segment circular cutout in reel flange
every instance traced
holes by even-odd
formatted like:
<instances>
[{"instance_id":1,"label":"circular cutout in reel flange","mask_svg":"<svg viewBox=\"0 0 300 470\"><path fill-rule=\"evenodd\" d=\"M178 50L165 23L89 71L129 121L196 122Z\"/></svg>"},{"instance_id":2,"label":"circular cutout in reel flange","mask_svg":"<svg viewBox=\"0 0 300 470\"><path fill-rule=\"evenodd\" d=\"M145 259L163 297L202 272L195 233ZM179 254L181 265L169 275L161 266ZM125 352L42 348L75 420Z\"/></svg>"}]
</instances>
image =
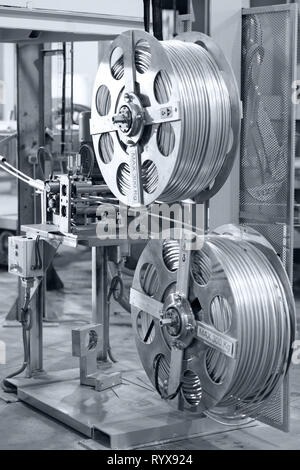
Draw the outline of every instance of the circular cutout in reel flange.
<instances>
[{"instance_id":1,"label":"circular cutout in reel flange","mask_svg":"<svg viewBox=\"0 0 300 470\"><path fill-rule=\"evenodd\" d=\"M91 127L96 155L103 176L110 189L119 200L129 206L149 205L158 199L167 202L174 202L188 197L196 197L201 201L206 200L213 196L225 182L232 167L240 131L240 111L238 93L233 74L219 48L207 37L196 32L196 36L184 35L177 38L177 42L201 42L200 47L211 53L217 67L222 71L219 80L224 80L227 89L224 95L230 94L231 122L233 140L222 168L217 170L218 164L214 163L210 179L207 173L207 163L203 164L204 177L201 190L197 181L190 182L190 178L185 176L184 186L180 180L182 172L180 160L184 149L190 141L195 146L199 139L188 139L187 134L191 112L184 113L183 98L187 93L182 94L174 59L169 54L167 43L157 41L154 37L141 31L127 31L116 38L108 48L97 74L94 87L91 117ZM117 136L114 140L114 154L109 164L103 164L98 151L99 134L109 132ZM150 190L147 185L138 182L139 196L135 193L137 175L148 160L153 162L157 170L157 180ZM130 173L130 190L125 193L120 190L117 172L121 164L131 162L131 153L135 153L135 162ZM100 87L105 87L109 90L111 102L110 110L106 116L100 116L98 110L108 107L95 102ZM214 101L212 97L209 105L212 111L206 116L219 114L213 112ZM203 158L200 149L207 148L204 144L199 150L198 165ZM118 56L111 62L116 50L123 50L122 54ZM212 151L214 139L210 134L210 147ZM205 96L199 91L198 98ZM206 130L214 127L207 125ZM196 164L191 162L193 169ZM126 100L129 95L130 103ZM135 147L133 152L131 146Z\"/></svg>"},{"instance_id":2,"label":"circular cutout in reel flange","mask_svg":"<svg viewBox=\"0 0 300 470\"><path fill-rule=\"evenodd\" d=\"M141 104L139 107L146 123L143 131L138 138L137 144L140 154L140 166L147 170L149 161L154 162L150 169L155 169L155 180L151 187L147 184L148 178L144 174L143 199L142 204L149 205L158 199L170 181L175 165L180 146L181 124L178 107L179 99L179 93L172 66L161 44L151 35L139 30L124 32L114 40L108 47L98 70L95 81L91 111L91 128L96 156L102 175L113 194L123 203L130 206L136 206L130 190L125 192L119 191L123 184L118 183L118 169L121 164L129 164L130 160L129 151L129 144L135 136L125 135L112 121L114 116L118 116L120 109L128 104L125 100L128 92L128 77L131 72L134 77L135 90L130 90L130 97L134 95ZM157 131L160 124L166 122L172 126L172 131L176 137L173 143L173 149L166 160L159 151L157 141ZM117 135L114 139L114 153L110 163L104 165L98 151L99 134L106 132ZM163 70L170 83L171 93L167 103L159 104L155 96L155 78ZM104 85L109 90L111 102L110 111L104 118L98 113L99 104L96 100L98 90ZM115 50L122 50L124 54L116 56L116 63L112 74L111 67L111 58ZM173 117L170 121L162 118L162 112L171 110ZM143 65L141 55L146 50L147 58L143 71ZM131 178L128 185L132 187ZM130 68L130 73L126 73Z\"/></svg>"},{"instance_id":3,"label":"circular cutout in reel flange","mask_svg":"<svg viewBox=\"0 0 300 470\"><path fill-rule=\"evenodd\" d=\"M238 285L239 273L233 273L228 260L228 253L235 252L248 264L253 261L253 267L260 258L263 264L267 264L270 271L275 270L274 285L281 297L282 304L279 308L283 323L287 325L286 330L282 329L282 355L274 356L280 369L278 376L272 376L274 388L264 395L264 405L285 375L289 364L291 347L295 334L295 310L291 288L283 267L275 252L262 236L251 230L247 231L233 226L227 226L208 236L202 249L210 260L211 272L208 282L202 286L195 281L195 275L190 272L189 293L188 301L196 321L206 324L220 333L226 329L225 336L237 340L237 348L235 357L226 356L204 341L194 338L185 349L182 372L182 388L177 398L169 401L172 406L183 411L194 413L204 412L212 418L225 423L240 424L247 422L247 414L243 409L258 415L262 406L259 400L249 407L252 397L247 398L246 409L242 406L230 405L230 394L233 386L237 386L237 373L240 374L242 361L250 360L249 352L244 343L245 316L250 315L249 309L255 304L248 304L247 295L258 295L258 304L265 301L265 292L249 293L245 284ZM165 263L166 249L160 241L151 241L143 252L134 277L133 289L142 292L138 274L143 264L150 261L156 268L159 279L159 288L154 298L166 307L171 293L175 294L177 272L168 270ZM137 347L142 363L151 382L155 385L155 377L157 358L162 357L165 365L170 367L171 349L170 337L166 332L167 328L161 326L157 317L153 317L155 332L155 339L149 346L137 340ZM255 380L261 380L259 366L255 365L257 370L252 371L253 384L249 384L250 393ZM186 399L186 389L192 391L194 386L197 391L193 401ZM139 309L132 307L133 327ZM187 383L183 389L183 379L185 371L189 371ZM217 297L218 301L211 316L211 305ZM253 359L263 362L264 354L262 349L261 356ZM266 391L265 384L261 381L262 393ZM274 318L274 327L282 325ZM257 345L259 352L265 340ZM275 334L270 323L270 335ZM257 252L259 256L254 262L254 256ZM163 314L163 318L169 318L170 315ZM247 385L247 376L244 381Z\"/></svg>"}]
</instances>

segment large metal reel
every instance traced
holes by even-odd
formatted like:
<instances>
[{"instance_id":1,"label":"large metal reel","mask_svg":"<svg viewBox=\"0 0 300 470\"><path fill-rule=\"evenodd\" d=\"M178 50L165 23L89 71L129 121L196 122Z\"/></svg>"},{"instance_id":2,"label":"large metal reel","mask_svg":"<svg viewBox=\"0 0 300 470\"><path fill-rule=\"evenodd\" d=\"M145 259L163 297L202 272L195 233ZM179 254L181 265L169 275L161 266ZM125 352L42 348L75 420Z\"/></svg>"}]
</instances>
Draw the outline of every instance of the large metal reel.
<instances>
[{"instance_id":1,"label":"large metal reel","mask_svg":"<svg viewBox=\"0 0 300 470\"><path fill-rule=\"evenodd\" d=\"M94 86L91 114L91 132L98 163L103 176L113 194L123 203L129 206L149 205L157 200L172 201L167 198L161 198L164 192L172 186L172 179L182 154L184 127L188 124L183 120L184 113L178 81L171 61L163 45L152 36L142 31L127 31L116 38L109 46L99 67ZM207 200L220 189L227 179L235 157L240 131L240 106L239 95L234 76L222 52L207 36L197 33L197 35L180 35L180 41L194 42L210 53L221 73L230 98L231 132L230 143L224 165L216 178L212 178L209 187L197 194L200 201ZM166 140L169 142L167 155L163 147ZM162 82L167 83L162 93L160 89ZM207 169L207 162L203 166ZM199 134L201 124L199 121Z\"/></svg>"},{"instance_id":2,"label":"large metal reel","mask_svg":"<svg viewBox=\"0 0 300 470\"><path fill-rule=\"evenodd\" d=\"M213 418L226 423L239 423L247 422L248 416L257 417L266 401L271 398L282 381L289 366L291 349L295 334L295 309L291 288L283 267L275 252L265 239L256 232L232 226L225 226L207 237L202 249L192 253L188 279L187 297L178 293L178 266L182 264L178 242L172 241L150 241L142 254L136 269L131 295L132 319L138 352L145 371L152 383L163 397L175 408L190 413L200 414L204 412ZM228 405L230 401L229 391L232 389L245 349L241 343L241 332L245 326L242 309L247 307L251 293L247 292L245 285L237 286L238 276L233 278L229 268L223 264L223 255L227 249L237 251L241 255L256 248L269 269L273 267L276 272L276 290L278 287L279 303L282 307L283 320L288 326L282 353L282 364L274 365L274 388L268 392L266 388L262 389L263 401L252 404L236 402ZM221 239L226 245L223 252L215 241ZM257 296L265 296L267 292L257 292Z\"/></svg>"}]
</instances>

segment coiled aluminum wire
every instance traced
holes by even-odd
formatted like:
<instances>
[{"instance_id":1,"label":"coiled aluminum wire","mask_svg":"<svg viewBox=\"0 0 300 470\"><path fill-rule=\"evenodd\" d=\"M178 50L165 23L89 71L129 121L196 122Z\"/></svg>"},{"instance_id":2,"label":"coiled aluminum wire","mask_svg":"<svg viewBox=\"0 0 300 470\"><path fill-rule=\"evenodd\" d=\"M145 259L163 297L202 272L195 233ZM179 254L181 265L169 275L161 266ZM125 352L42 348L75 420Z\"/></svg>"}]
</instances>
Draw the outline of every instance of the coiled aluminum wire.
<instances>
[{"instance_id":1,"label":"coiled aluminum wire","mask_svg":"<svg viewBox=\"0 0 300 470\"><path fill-rule=\"evenodd\" d=\"M210 304L209 318L213 326L222 333L232 335L230 328L234 321L238 348L238 352L233 377L216 409L217 416L221 416L224 408L224 416L229 419L242 415L259 417L265 402L276 390L287 371L294 334L294 329L292 317L293 313L289 311L287 286L283 284L278 272L265 253L249 241L222 236L209 236L201 251L193 252L191 263L191 277L190 281L200 285L204 290L210 283L223 278L228 283L231 291L228 295L233 297L233 304L225 297L223 292L213 298ZM207 347L205 367L214 387L219 387L225 379L229 369L229 361L233 360L215 349ZM197 405L201 402L202 390L198 375L191 371L182 378L182 394L190 404ZM177 241L164 241L162 248L163 260L169 270L175 272L179 265L179 245ZM144 281L144 291L154 294L159 279L153 275L153 270L159 271L159 266L152 266L152 271L145 274ZM166 382L170 367L165 358L159 363L158 374L161 383ZM220 264L215 273L212 267L217 259ZM175 290L173 283L169 293ZM271 256L277 257L270 249ZM228 417L228 410L233 413Z\"/></svg>"},{"instance_id":2,"label":"coiled aluminum wire","mask_svg":"<svg viewBox=\"0 0 300 470\"><path fill-rule=\"evenodd\" d=\"M236 242L225 237L216 237L207 243L221 263L231 288L235 305L235 314L239 316L240 327L238 334L239 353L233 380L227 392L219 404L222 407L233 407L241 413L251 415L258 415L262 404L274 391L286 372L288 365L292 339L292 330L289 309L286 297L286 292L277 272L262 251L252 244L245 241ZM226 364L227 358L219 352L212 350L208 352L206 364L208 372L213 374L216 382L221 381L226 373ZM229 323L228 304L226 300L214 306L211 311L214 325L221 332L227 331Z\"/></svg>"},{"instance_id":3,"label":"coiled aluminum wire","mask_svg":"<svg viewBox=\"0 0 300 470\"><path fill-rule=\"evenodd\" d=\"M171 122L159 124L157 131L157 144L161 157L161 168L157 168L151 160L145 162L142 168L142 178L144 189L150 194L157 190L159 174L164 171L164 159L172 153L175 143L175 139L181 139L175 166L168 184L160 198L163 201L172 202L194 197L201 192L211 187L215 179L223 166L232 141L230 97L221 73L215 61L208 51L199 45L180 41L166 41L161 43L173 66L175 79L178 85L181 104L182 132L181 136L175 136ZM172 95L172 82L167 73L162 70L156 76L154 83L154 93L159 103L167 103ZM145 41L139 43L135 51L135 62L137 70L141 73L146 73L151 63L151 53L149 45ZM118 186L123 195L129 194L130 186L130 171L128 165L122 164L117 174ZM112 75L119 80L124 76L124 59L121 55L112 65ZM110 105L110 94L100 93L98 97L98 109L106 110ZM101 151L106 157L113 151L107 139L103 144Z\"/></svg>"},{"instance_id":4,"label":"coiled aluminum wire","mask_svg":"<svg viewBox=\"0 0 300 470\"><path fill-rule=\"evenodd\" d=\"M160 199L167 201L175 201L184 198L191 198L210 187L223 165L229 148L231 131L230 99L229 94L219 70L211 55L203 48L195 44L176 41L162 43L173 65L181 99L182 107L183 130L181 138L181 143L175 168L170 183ZM169 154L173 144L171 140L170 133L166 130L164 154ZM164 88L168 86L168 82L162 81Z\"/></svg>"}]
</instances>

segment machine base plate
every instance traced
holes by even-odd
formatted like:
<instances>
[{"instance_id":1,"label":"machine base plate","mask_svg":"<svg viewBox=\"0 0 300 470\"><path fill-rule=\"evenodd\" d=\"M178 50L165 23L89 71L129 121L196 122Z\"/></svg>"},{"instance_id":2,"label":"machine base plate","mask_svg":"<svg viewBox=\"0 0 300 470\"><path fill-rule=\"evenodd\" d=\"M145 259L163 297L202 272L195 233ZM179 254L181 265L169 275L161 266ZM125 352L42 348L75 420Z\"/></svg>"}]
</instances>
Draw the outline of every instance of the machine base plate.
<instances>
[{"instance_id":1,"label":"machine base plate","mask_svg":"<svg viewBox=\"0 0 300 470\"><path fill-rule=\"evenodd\" d=\"M17 389L17 395L20 400L65 424L100 444L101 448L114 449L129 449L162 443L223 432L228 428L205 417L187 419L183 417L181 413L172 411L158 396L156 392L149 383L145 374L142 370L126 372L122 374L123 383L111 389L99 392L89 387L80 385L78 369L39 375L34 378L16 378L9 380Z\"/></svg>"}]
</instances>

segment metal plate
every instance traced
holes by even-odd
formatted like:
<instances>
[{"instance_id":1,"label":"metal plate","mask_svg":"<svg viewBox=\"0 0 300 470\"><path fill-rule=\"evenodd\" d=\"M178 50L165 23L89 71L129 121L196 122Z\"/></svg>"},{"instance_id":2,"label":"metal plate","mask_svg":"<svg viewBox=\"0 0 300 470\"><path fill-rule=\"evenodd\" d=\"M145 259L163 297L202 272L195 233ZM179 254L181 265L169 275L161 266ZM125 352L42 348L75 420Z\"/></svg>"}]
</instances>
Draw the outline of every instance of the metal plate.
<instances>
[{"instance_id":1,"label":"metal plate","mask_svg":"<svg viewBox=\"0 0 300 470\"><path fill-rule=\"evenodd\" d=\"M283 6L243 10L242 94L244 115L242 124L241 155L240 220L241 224L265 227L263 233L280 254L291 279L292 273L293 239L294 173L295 110L292 101L292 82L296 80L297 20L297 5ZM275 230L279 224L283 230Z\"/></svg>"},{"instance_id":2,"label":"metal plate","mask_svg":"<svg viewBox=\"0 0 300 470\"><path fill-rule=\"evenodd\" d=\"M219 433L227 429L223 426L204 417L190 418L183 417L181 413L170 410L162 401L148 382L144 371L127 372L123 373L124 383L113 390L98 392L88 387L84 387L79 384L78 370L66 370L33 379L16 378L10 381L18 388L18 396L20 400L100 443L107 449L127 449L142 446L185 439Z\"/></svg>"}]
</instances>

